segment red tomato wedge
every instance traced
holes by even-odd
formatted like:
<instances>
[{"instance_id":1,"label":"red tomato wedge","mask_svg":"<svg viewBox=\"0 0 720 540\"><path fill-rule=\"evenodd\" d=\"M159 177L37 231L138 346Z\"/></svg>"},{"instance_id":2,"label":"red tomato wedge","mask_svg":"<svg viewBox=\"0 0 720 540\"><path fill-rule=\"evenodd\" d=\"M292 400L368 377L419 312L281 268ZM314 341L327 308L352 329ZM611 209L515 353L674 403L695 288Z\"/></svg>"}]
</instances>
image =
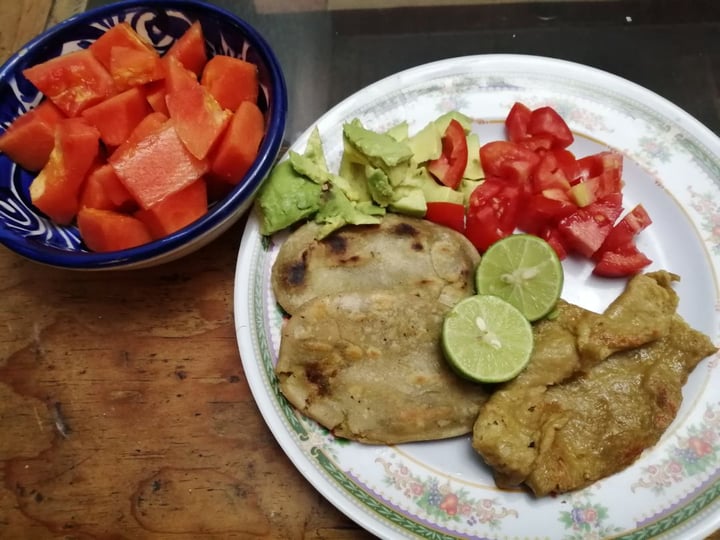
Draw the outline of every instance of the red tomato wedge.
<instances>
[{"instance_id":1,"label":"red tomato wedge","mask_svg":"<svg viewBox=\"0 0 720 540\"><path fill-rule=\"evenodd\" d=\"M106 252L132 248L150 242L152 239L144 223L138 219L129 215L109 210L90 208L83 208L78 213L77 221L80 234L85 244L90 250L98 252Z\"/></svg>"},{"instance_id":2,"label":"red tomato wedge","mask_svg":"<svg viewBox=\"0 0 720 540\"><path fill-rule=\"evenodd\" d=\"M37 106L16 119L0 137L0 152L4 153L23 168L30 171L39 171L47 162L55 143L55 128L57 124L64 116L60 110L49 100L45 100Z\"/></svg>"},{"instance_id":3,"label":"red tomato wedge","mask_svg":"<svg viewBox=\"0 0 720 540\"><path fill-rule=\"evenodd\" d=\"M600 257L593 270L593 274L605 277L622 277L632 275L637 273L653 262L646 255L639 251L634 244L630 244L613 251L604 251Z\"/></svg>"},{"instance_id":4,"label":"red tomato wedge","mask_svg":"<svg viewBox=\"0 0 720 540\"><path fill-rule=\"evenodd\" d=\"M105 144L111 146L117 146L124 142L135 128L152 110L142 91L136 87L125 91L84 110L81 114L87 121L98 129Z\"/></svg>"},{"instance_id":5,"label":"red tomato wedge","mask_svg":"<svg viewBox=\"0 0 720 540\"><path fill-rule=\"evenodd\" d=\"M182 189L204 175L208 169L207 160L198 159L189 152L177 134L173 121L169 120L158 129L150 133L133 145L124 146L113 154L109 160L119 178L138 203L140 207L146 209L151 207L170 195Z\"/></svg>"},{"instance_id":6,"label":"red tomato wedge","mask_svg":"<svg viewBox=\"0 0 720 540\"><path fill-rule=\"evenodd\" d=\"M137 51L156 52L151 44L140 36L127 22L120 22L109 29L90 45L88 49L107 70L111 70L113 48L118 47L129 48Z\"/></svg>"},{"instance_id":7,"label":"red tomato wedge","mask_svg":"<svg viewBox=\"0 0 720 540\"><path fill-rule=\"evenodd\" d=\"M153 50L140 50L129 47L115 46L111 51L109 71L118 89L123 90L165 78L165 71L159 55Z\"/></svg>"},{"instance_id":8,"label":"red tomato wedge","mask_svg":"<svg viewBox=\"0 0 720 540\"><path fill-rule=\"evenodd\" d=\"M165 59L176 58L187 69L199 76L201 73L208 59L205 47L204 35L200 23L196 21L187 29L183 35L178 38L165 55Z\"/></svg>"},{"instance_id":9,"label":"red tomato wedge","mask_svg":"<svg viewBox=\"0 0 720 540\"><path fill-rule=\"evenodd\" d=\"M223 108L235 111L243 100L257 103L259 88L258 73L256 65L238 58L223 55L216 55L209 60L202 71L201 84L205 86Z\"/></svg>"},{"instance_id":10,"label":"red tomato wedge","mask_svg":"<svg viewBox=\"0 0 720 540\"><path fill-rule=\"evenodd\" d=\"M33 66L24 70L23 74L34 86L46 96L67 116L72 117L77 115L85 109L115 94L116 92L114 81L109 73L95 57L86 49L72 52Z\"/></svg>"},{"instance_id":11,"label":"red tomato wedge","mask_svg":"<svg viewBox=\"0 0 720 540\"><path fill-rule=\"evenodd\" d=\"M470 197L466 220L466 235L480 252L484 252L492 243L513 233L518 223L518 214L520 207L522 189L518 182L504 180L497 178L487 178L484 182L474 189Z\"/></svg>"},{"instance_id":12,"label":"red tomato wedge","mask_svg":"<svg viewBox=\"0 0 720 540\"><path fill-rule=\"evenodd\" d=\"M531 176L541 159L538 154L515 143L507 141L493 141L480 146L480 160L486 175L497 177L519 182L524 186L530 183Z\"/></svg>"},{"instance_id":13,"label":"red tomato wedge","mask_svg":"<svg viewBox=\"0 0 720 540\"><path fill-rule=\"evenodd\" d=\"M204 179L200 178L181 190L168 196L152 207L136 212L135 216L145 224L154 239L161 238L179 230L203 216L207 212L208 206L207 187Z\"/></svg>"},{"instance_id":14,"label":"red tomato wedge","mask_svg":"<svg viewBox=\"0 0 720 540\"><path fill-rule=\"evenodd\" d=\"M57 223L70 224L78 211L80 190L86 175L99 155L99 132L80 118L60 120L55 131L55 144L47 163L32 182L29 190L33 204Z\"/></svg>"},{"instance_id":15,"label":"red tomato wedge","mask_svg":"<svg viewBox=\"0 0 720 540\"><path fill-rule=\"evenodd\" d=\"M571 249L588 258L592 257L595 252L599 249L609 234L616 220L622 212L621 197L618 193L616 196L608 196L576 211L560 220L558 224L558 229L562 234L566 245Z\"/></svg>"},{"instance_id":16,"label":"red tomato wedge","mask_svg":"<svg viewBox=\"0 0 720 540\"><path fill-rule=\"evenodd\" d=\"M238 184L242 180L257 156L259 147L264 135L265 128L263 115L258 106L249 101L243 101L233 115L227 128L210 158L212 175L232 185Z\"/></svg>"},{"instance_id":17,"label":"red tomato wedge","mask_svg":"<svg viewBox=\"0 0 720 540\"><path fill-rule=\"evenodd\" d=\"M650 225L652 221L644 207L639 203L617 223L616 223L599 249L597 253L601 254L607 251L615 251L620 250L633 243L636 235Z\"/></svg>"},{"instance_id":18,"label":"red tomato wedge","mask_svg":"<svg viewBox=\"0 0 720 540\"><path fill-rule=\"evenodd\" d=\"M463 174L467 165L468 156L467 139L462 125L456 120L452 118L442 137L442 153L440 157L429 162L427 166L428 171L436 178L445 185L454 189L458 186L462 179Z\"/></svg>"},{"instance_id":19,"label":"red tomato wedge","mask_svg":"<svg viewBox=\"0 0 720 540\"><path fill-rule=\"evenodd\" d=\"M465 228L465 208L463 204L447 202L428 202L425 219L448 227L456 230L464 234Z\"/></svg>"},{"instance_id":20,"label":"red tomato wedge","mask_svg":"<svg viewBox=\"0 0 720 540\"><path fill-rule=\"evenodd\" d=\"M529 137L528 136L528 126L532 112L527 106L517 101L510 110L505 121L506 134L509 141L517 143Z\"/></svg>"},{"instance_id":21,"label":"red tomato wedge","mask_svg":"<svg viewBox=\"0 0 720 540\"><path fill-rule=\"evenodd\" d=\"M552 148L565 148L571 145L574 140L574 136L563 118L552 107L546 106L533 110L527 128L527 132L533 136L548 136L552 138Z\"/></svg>"}]
</instances>

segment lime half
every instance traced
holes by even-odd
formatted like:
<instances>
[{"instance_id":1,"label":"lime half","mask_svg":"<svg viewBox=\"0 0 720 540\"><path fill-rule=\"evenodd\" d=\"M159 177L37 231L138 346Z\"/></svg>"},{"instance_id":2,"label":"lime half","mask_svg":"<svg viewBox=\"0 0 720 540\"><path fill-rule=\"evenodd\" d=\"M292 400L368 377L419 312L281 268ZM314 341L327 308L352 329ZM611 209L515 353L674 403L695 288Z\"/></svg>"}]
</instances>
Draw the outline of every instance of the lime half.
<instances>
[{"instance_id":1,"label":"lime half","mask_svg":"<svg viewBox=\"0 0 720 540\"><path fill-rule=\"evenodd\" d=\"M463 299L445 317L442 330L442 345L445 356L450 365L461 375L469 379L480 382L503 382L517 376L528 363L533 346L533 337L531 325L527 319L519 310L498 297L489 295L476 295Z\"/></svg>"},{"instance_id":2,"label":"lime half","mask_svg":"<svg viewBox=\"0 0 720 540\"><path fill-rule=\"evenodd\" d=\"M561 294L563 285L563 269L555 251L546 241L538 237L526 234L519 234L506 237L490 246L483 256L476 270L476 289L478 294L487 294L497 296L513 305L530 321L538 320L549 313L555 306Z\"/></svg>"}]
</instances>

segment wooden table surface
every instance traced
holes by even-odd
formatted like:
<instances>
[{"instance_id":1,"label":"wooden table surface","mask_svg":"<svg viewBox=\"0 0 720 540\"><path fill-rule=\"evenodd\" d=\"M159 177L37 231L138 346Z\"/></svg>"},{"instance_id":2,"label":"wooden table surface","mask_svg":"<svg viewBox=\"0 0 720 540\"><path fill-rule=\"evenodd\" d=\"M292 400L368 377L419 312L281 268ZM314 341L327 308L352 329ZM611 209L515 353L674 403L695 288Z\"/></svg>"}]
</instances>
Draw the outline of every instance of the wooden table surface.
<instances>
[{"instance_id":1,"label":"wooden table surface","mask_svg":"<svg viewBox=\"0 0 720 540\"><path fill-rule=\"evenodd\" d=\"M334 508L298 473L266 427L247 386L236 343L233 318L233 279L243 223L239 223L210 246L182 260L150 270L109 273L79 273L42 267L0 247L0 478L0 538L134 539L149 538L184 538L359 539L371 537ZM0 1L0 62L48 24L83 8L83 2L42 0Z\"/></svg>"},{"instance_id":2,"label":"wooden table surface","mask_svg":"<svg viewBox=\"0 0 720 540\"><path fill-rule=\"evenodd\" d=\"M239 223L211 245L177 262L149 270L111 273L79 273L48 268L29 262L0 246L0 329L0 490L0 538L132 539L175 538L361 539L370 537L325 500L295 469L267 428L253 400L243 372L235 338L232 303L235 265L243 224ZM49 24L84 9L84 0L1 0L0 5L0 62Z\"/></svg>"}]
</instances>

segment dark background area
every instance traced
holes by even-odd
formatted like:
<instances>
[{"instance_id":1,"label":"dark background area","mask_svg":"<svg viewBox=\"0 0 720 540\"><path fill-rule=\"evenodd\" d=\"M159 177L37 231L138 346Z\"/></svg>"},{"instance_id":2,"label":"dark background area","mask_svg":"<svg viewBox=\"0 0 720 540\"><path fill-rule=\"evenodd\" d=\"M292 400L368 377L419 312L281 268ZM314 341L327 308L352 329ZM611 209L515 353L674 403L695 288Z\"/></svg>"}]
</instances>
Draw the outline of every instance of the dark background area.
<instances>
[{"instance_id":1,"label":"dark background area","mask_svg":"<svg viewBox=\"0 0 720 540\"><path fill-rule=\"evenodd\" d=\"M390 74L431 61L465 55L500 53L530 54L564 59L599 68L639 84L672 101L720 135L720 3L716 0L698 0L563 2L529 2L436 7L260 13L252 1L216 0L215 4L234 12L256 27L274 48L284 71L289 93L289 112L287 137L291 141L328 109L357 90ZM91 0L88 7L95 7L108 2Z\"/></svg>"}]
</instances>

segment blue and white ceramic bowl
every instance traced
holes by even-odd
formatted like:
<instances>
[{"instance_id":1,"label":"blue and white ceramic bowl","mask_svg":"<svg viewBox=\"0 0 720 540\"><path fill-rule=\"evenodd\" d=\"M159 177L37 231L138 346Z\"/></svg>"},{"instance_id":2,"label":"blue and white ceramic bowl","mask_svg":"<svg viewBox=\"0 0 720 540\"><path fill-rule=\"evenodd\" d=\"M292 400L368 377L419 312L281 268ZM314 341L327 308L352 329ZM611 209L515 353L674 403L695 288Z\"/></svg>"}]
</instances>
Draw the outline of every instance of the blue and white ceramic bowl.
<instances>
[{"instance_id":1,"label":"blue and white ceramic bowl","mask_svg":"<svg viewBox=\"0 0 720 540\"><path fill-rule=\"evenodd\" d=\"M282 72L275 55L266 41L253 27L233 14L216 6L193 0L126 0L89 11L67 19L26 44L0 68L0 132L4 131L13 120L39 103L42 96L22 75L22 70L53 57L87 46L115 24L126 21L139 33L149 39L162 55L196 19L201 23L210 55L220 53L243 58L258 65L261 88L259 104L266 116L267 130L256 160L244 179L227 195L212 206L204 217L172 235L135 248L107 253L91 253L82 243L76 226L59 226L36 210L31 204L28 189L34 175L24 170L0 153L0 243L24 257L52 266L81 270L126 269L152 266L179 258L210 242L226 230L248 210L259 187L269 172L279 152L284 135L287 109L287 93Z\"/></svg>"}]
</instances>

